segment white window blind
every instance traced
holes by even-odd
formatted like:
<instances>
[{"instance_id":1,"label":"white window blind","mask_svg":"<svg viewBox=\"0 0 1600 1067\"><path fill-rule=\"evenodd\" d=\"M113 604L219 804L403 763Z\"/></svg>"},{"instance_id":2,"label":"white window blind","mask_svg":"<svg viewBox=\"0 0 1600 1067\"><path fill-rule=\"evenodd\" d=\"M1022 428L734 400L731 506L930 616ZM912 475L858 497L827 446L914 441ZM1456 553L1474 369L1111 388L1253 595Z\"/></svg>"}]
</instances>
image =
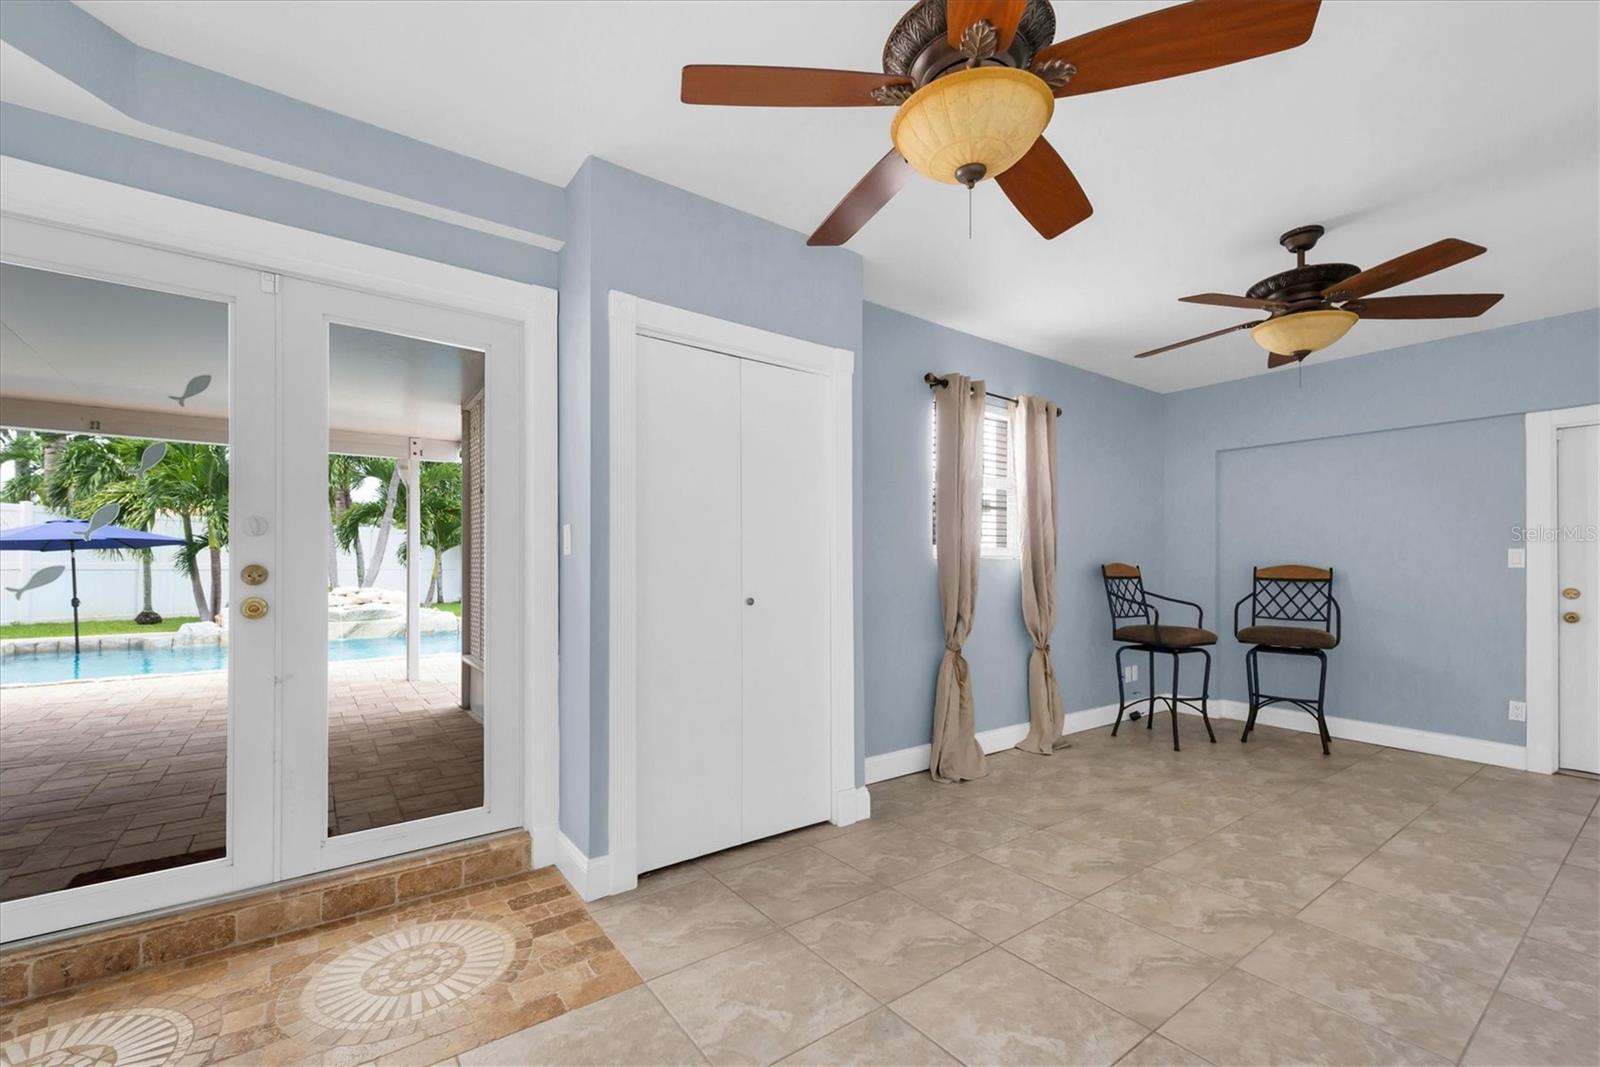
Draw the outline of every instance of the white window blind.
<instances>
[{"instance_id":1,"label":"white window blind","mask_svg":"<svg viewBox=\"0 0 1600 1067\"><path fill-rule=\"evenodd\" d=\"M1011 432L1011 404L991 398L985 410L982 441L983 481L981 496L981 552L985 557L1014 557L1017 553L1016 481ZM934 473L931 500L931 542L937 544L937 474L938 464L937 416L935 400L930 430L930 470Z\"/></svg>"}]
</instances>

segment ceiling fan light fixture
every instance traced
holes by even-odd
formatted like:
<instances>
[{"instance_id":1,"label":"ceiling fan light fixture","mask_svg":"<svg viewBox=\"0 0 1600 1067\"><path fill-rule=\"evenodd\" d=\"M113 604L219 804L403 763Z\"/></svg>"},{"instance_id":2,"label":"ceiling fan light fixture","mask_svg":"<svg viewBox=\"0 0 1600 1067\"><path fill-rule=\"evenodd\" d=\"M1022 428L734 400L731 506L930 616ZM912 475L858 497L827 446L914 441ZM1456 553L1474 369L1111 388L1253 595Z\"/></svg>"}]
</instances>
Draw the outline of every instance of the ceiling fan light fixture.
<instances>
[{"instance_id":1,"label":"ceiling fan light fixture","mask_svg":"<svg viewBox=\"0 0 1600 1067\"><path fill-rule=\"evenodd\" d=\"M889 130L895 147L912 167L929 178L949 184L970 184L957 173L974 174L973 166L982 167L982 177L995 178L1021 159L1041 136L1053 113L1054 95L1046 82L1030 72L1002 66L985 66L952 72L924 85L899 107Z\"/></svg>"},{"instance_id":2,"label":"ceiling fan light fixture","mask_svg":"<svg viewBox=\"0 0 1600 1067\"><path fill-rule=\"evenodd\" d=\"M1356 313L1339 309L1315 309L1273 317L1251 328L1250 335L1259 346L1270 353L1310 353L1326 348L1341 339L1360 318Z\"/></svg>"}]
</instances>

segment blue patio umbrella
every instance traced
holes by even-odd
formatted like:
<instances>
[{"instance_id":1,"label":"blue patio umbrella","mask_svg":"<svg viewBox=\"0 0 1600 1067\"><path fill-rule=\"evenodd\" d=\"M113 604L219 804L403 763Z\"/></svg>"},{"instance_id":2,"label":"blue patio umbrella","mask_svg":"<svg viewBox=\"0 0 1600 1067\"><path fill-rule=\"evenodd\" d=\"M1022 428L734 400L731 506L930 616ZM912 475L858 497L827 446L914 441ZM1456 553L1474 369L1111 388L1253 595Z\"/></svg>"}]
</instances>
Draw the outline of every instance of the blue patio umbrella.
<instances>
[{"instance_id":1,"label":"blue patio umbrella","mask_svg":"<svg viewBox=\"0 0 1600 1067\"><path fill-rule=\"evenodd\" d=\"M16 550L49 552L68 551L71 571L75 656L80 652L79 609L75 555L77 549L94 550L147 549L154 547L182 545L187 543L181 538L111 525L101 525L84 537L91 521L80 519L55 519L31 526L0 531L0 550Z\"/></svg>"}]
</instances>

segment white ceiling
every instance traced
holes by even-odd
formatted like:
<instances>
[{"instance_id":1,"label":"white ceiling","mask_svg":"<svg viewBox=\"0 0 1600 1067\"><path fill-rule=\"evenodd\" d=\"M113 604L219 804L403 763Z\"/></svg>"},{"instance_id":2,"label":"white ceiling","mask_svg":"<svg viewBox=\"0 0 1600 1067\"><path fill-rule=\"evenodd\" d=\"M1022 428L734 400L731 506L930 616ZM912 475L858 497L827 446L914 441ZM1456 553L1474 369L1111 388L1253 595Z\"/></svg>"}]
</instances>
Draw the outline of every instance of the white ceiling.
<instances>
[{"instance_id":1,"label":"white ceiling","mask_svg":"<svg viewBox=\"0 0 1600 1067\"><path fill-rule=\"evenodd\" d=\"M1369 265L1449 235L1487 245L1489 253L1401 292L1505 291L1507 298L1481 319L1438 323L1365 322L1319 361L1598 306L1600 282L1600 6L1587 2L1327 2L1309 43L1286 53L1189 77L1060 101L1048 135L1081 179L1097 214L1052 243L1040 240L988 182L977 190L974 239L967 240L965 191L917 179L849 244L865 258L867 298L951 326L1163 391L1260 373L1265 356L1241 333L1136 364L1131 353L1245 320L1238 312L1177 304L1177 296L1207 290L1238 291L1293 262L1274 242L1283 229L1318 221L1331 231L1313 257ZM404 3L135 0L80 0L83 7L135 42L369 122L561 185L592 154L807 233L887 147L888 109L733 109L688 107L678 102L678 69L686 62L743 62L879 70L882 42L905 2ZM1060 38L1166 5L1057 0Z\"/></svg>"},{"instance_id":2,"label":"white ceiling","mask_svg":"<svg viewBox=\"0 0 1600 1067\"><path fill-rule=\"evenodd\" d=\"M0 425L5 418L4 401L14 398L188 416L228 417L228 307L221 303L6 264L0 266ZM337 324L329 330L330 426L343 432L454 441L460 438L460 405L481 387L483 355L431 342ZM171 397L182 394L194 376L211 375L209 386L177 408Z\"/></svg>"}]
</instances>

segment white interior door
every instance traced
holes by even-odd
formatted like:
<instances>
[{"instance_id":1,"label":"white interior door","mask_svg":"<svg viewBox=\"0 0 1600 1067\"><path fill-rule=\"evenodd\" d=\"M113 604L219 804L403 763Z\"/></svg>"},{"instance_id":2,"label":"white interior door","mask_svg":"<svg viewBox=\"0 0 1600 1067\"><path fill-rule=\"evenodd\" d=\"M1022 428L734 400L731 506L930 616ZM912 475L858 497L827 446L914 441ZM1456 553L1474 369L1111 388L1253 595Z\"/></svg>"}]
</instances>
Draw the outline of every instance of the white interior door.
<instances>
[{"instance_id":1,"label":"white interior door","mask_svg":"<svg viewBox=\"0 0 1600 1067\"><path fill-rule=\"evenodd\" d=\"M524 349L517 324L287 277L282 282L283 358L283 548L277 610L281 620L284 700L281 785L283 876L330 869L522 825L522 607L526 575L521 474ZM337 549L352 538L362 548L359 565Z\"/></svg>"},{"instance_id":2,"label":"white interior door","mask_svg":"<svg viewBox=\"0 0 1600 1067\"><path fill-rule=\"evenodd\" d=\"M1557 433L1557 514L1558 518L1557 579L1562 593L1557 605L1562 615L1558 630L1559 699L1559 767L1600 774L1600 558L1595 532L1600 523L1600 425L1561 428Z\"/></svg>"},{"instance_id":3,"label":"white interior door","mask_svg":"<svg viewBox=\"0 0 1600 1067\"><path fill-rule=\"evenodd\" d=\"M829 756L829 640L827 446L826 380L818 375L749 360L740 360L742 544L744 606L742 618L743 838L748 841L828 819L830 811Z\"/></svg>"},{"instance_id":4,"label":"white interior door","mask_svg":"<svg viewBox=\"0 0 1600 1067\"><path fill-rule=\"evenodd\" d=\"M740 410L740 359L666 341L641 337L638 350L637 487L637 619L638 869L644 871L739 844L742 837L741 613Z\"/></svg>"}]
</instances>

